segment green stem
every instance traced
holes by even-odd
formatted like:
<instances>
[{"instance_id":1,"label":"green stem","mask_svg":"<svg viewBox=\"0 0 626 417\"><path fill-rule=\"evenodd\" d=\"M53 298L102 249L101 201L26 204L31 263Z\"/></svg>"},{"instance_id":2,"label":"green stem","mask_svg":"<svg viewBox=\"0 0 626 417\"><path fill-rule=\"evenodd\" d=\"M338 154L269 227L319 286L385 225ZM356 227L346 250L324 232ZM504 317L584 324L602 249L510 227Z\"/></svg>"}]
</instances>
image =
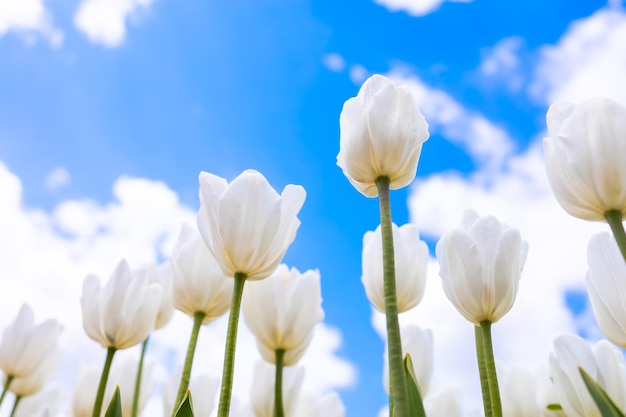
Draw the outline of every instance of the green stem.
<instances>
[{"instance_id":1,"label":"green stem","mask_svg":"<svg viewBox=\"0 0 626 417\"><path fill-rule=\"evenodd\" d=\"M613 233L615 239L625 260L626 260L626 233L622 221L623 220L621 211L615 210L611 210L604 213L604 216L610 226Z\"/></svg>"},{"instance_id":2,"label":"green stem","mask_svg":"<svg viewBox=\"0 0 626 417\"><path fill-rule=\"evenodd\" d=\"M229 413L232 391L234 364L238 324L244 285L247 277L245 273L237 272L234 277L235 281L233 291L229 318L227 332L222 379L218 409L218 417L228 417Z\"/></svg>"},{"instance_id":3,"label":"green stem","mask_svg":"<svg viewBox=\"0 0 626 417\"><path fill-rule=\"evenodd\" d=\"M485 417L492 417L492 407L487 371L485 361L485 353L482 334L481 327L475 325L475 335L476 351L479 371L482 394Z\"/></svg>"},{"instance_id":4,"label":"green stem","mask_svg":"<svg viewBox=\"0 0 626 417\"><path fill-rule=\"evenodd\" d=\"M489 393L491 401L493 417L502 417L502 409L497 376L493 352L491 332L491 322L487 320L480 322L485 360L485 365L489 388Z\"/></svg>"},{"instance_id":5,"label":"green stem","mask_svg":"<svg viewBox=\"0 0 626 417\"><path fill-rule=\"evenodd\" d=\"M10 414L10 417L14 417L18 406L22 397L23 396L16 396L14 404L12 410Z\"/></svg>"},{"instance_id":6,"label":"green stem","mask_svg":"<svg viewBox=\"0 0 626 417\"><path fill-rule=\"evenodd\" d=\"M138 417L139 402L141 386L141 382L146 349L149 341L149 335L142 344L141 354L136 377L134 393L133 397L132 410L131 417Z\"/></svg>"},{"instance_id":7,"label":"green stem","mask_svg":"<svg viewBox=\"0 0 626 417\"><path fill-rule=\"evenodd\" d=\"M107 353L104 366L99 384L94 406L92 417L100 417L102 409L103 400L105 392L106 385L114 355L117 349L113 347L109 347L107 350Z\"/></svg>"},{"instance_id":8,"label":"green stem","mask_svg":"<svg viewBox=\"0 0 626 417\"><path fill-rule=\"evenodd\" d=\"M384 286L384 294L387 334L388 360L390 376L390 391L394 405L395 417L408 417L410 412L403 362L400 329L399 330L397 299L395 277L394 249L389 192L390 178L382 176L376 180L379 198L383 252Z\"/></svg>"},{"instance_id":9,"label":"green stem","mask_svg":"<svg viewBox=\"0 0 626 417\"><path fill-rule=\"evenodd\" d=\"M283 362L285 351L284 349L277 349L275 352L275 373L275 389L274 406L274 410L273 417L284 417L283 400L283 369L284 365Z\"/></svg>"},{"instance_id":10,"label":"green stem","mask_svg":"<svg viewBox=\"0 0 626 417\"><path fill-rule=\"evenodd\" d=\"M8 375L7 378L7 380L4 387L1 395L0 396L0 405L1 405L9 389L10 385L14 378L14 376L12 375Z\"/></svg>"},{"instance_id":11,"label":"green stem","mask_svg":"<svg viewBox=\"0 0 626 417\"><path fill-rule=\"evenodd\" d=\"M178 391L177 396L172 415L174 415L181 404L188 389L193 361L200 328L206 314L203 312L199 311L194 313L194 319L193 326L187 351L183 370L181 376L181 380Z\"/></svg>"}]
</instances>

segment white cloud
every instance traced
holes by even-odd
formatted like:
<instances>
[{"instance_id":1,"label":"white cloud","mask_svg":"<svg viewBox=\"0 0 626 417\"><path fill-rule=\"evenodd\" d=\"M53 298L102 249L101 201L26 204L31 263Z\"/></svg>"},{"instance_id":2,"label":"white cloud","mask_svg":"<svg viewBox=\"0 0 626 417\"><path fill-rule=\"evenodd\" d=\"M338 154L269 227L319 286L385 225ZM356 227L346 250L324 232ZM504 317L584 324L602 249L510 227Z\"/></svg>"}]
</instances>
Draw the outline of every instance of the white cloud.
<instances>
[{"instance_id":1,"label":"white cloud","mask_svg":"<svg viewBox=\"0 0 626 417\"><path fill-rule=\"evenodd\" d=\"M626 85L623 80L626 69L626 56L623 52L626 41L626 14L621 7L610 7L601 9L590 16L571 23L556 45L545 45L539 52L540 61L535 72L535 79L531 87L531 94L538 100L547 104L561 100L577 102L587 98L598 96L609 97L626 105Z\"/></svg>"},{"instance_id":2,"label":"white cloud","mask_svg":"<svg viewBox=\"0 0 626 417\"><path fill-rule=\"evenodd\" d=\"M48 40L52 46L57 47L61 45L63 41L63 32L53 26L51 14L45 7L43 0L0 0L0 37L12 31L17 33L30 44L35 43L38 35L42 36Z\"/></svg>"},{"instance_id":3,"label":"white cloud","mask_svg":"<svg viewBox=\"0 0 626 417\"><path fill-rule=\"evenodd\" d=\"M334 53L328 53L323 56L323 64L331 71L336 72L340 72L344 71L347 65L345 60L340 54Z\"/></svg>"},{"instance_id":4,"label":"white cloud","mask_svg":"<svg viewBox=\"0 0 626 417\"><path fill-rule=\"evenodd\" d=\"M429 130L438 134L463 148L473 157L475 162L490 170L501 167L502 162L514 151L514 142L503 128L495 125L479 113L470 111L449 95L443 91L431 88L424 83L420 79L401 70L393 70L389 76L407 85L412 91L422 112L429 124Z\"/></svg>"},{"instance_id":5,"label":"white cloud","mask_svg":"<svg viewBox=\"0 0 626 417\"><path fill-rule=\"evenodd\" d=\"M437 10L446 0L373 0L377 3L384 6L391 11L403 11L412 16L423 16L431 13ZM460 2L467 3L473 0L447 0L449 2Z\"/></svg>"},{"instance_id":6,"label":"white cloud","mask_svg":"<svg viewBox=\"0 0 626 417\"><path fill-rule=\"evenodd\" d=\"M120 177L113 186L113 198L105 204L86 199L64 201L51 212L25 207L22 202L22 187L20 179L0 163L0 187L3 191L3 202L0 206L0 241L2 288L0 292L0 330L12 321L22 303L27 302L34 308L37 322L53 316L65 326L61 342L66 355L56 379L58 385L71 391L79 361L102 366L105 351L83 333L79 300L83 278L92 271L106 281L119 260L124 256L132 267L155 263L168 258L183 222L195 223L195 210L182 204L176 193L161 182L138 178ZM353 365L335 355L342 342L341 332L323 323L317 327L311 347L302 362L306 369L305 386L309 391L317 392L349 386L355 380ZM191 319L177 312L171 324L155 333L151 339L148 356L159 363L154 373L162 380L169 377L173 369L182 364L191 328ZM219 378L221 372L227 319L224 317L202 328L196 352L195 373L208 373ZM242 321L239 331L235 387L235 395L246 401L254 362L259 357L251 334ZM149 405L151 410L160 410L159 392Z\"/></svg>"},{"instance_id":7,"label":"white cloud","mask_svg":"<svg viewBox=\"0 0 626 417\"><path fill-rule=\"evenodd\" d=\"M61 167L57 167L50 172L46 177L44 181L46 188L50 191L54 191L60 188L67 186L71 181L71 177L69 173L65 168Z\"/></svg>"},{"instance_id":8,"label":"white cloud","mask_svg":"<svg viewBox=\"0 0 626 417\"><path fill-rule=\"evenodd\" d=\"M154 0L83 0L80 4L78 9L74 17L74 24L80 31L84 32L93 43L101 44L107 47L117 47L125 40L127 28L126 29L127 20L143 8L149 7Z\"/></svg>"},{"instance_id":9,"label":"white cloud","mask_svg":"<svg viewBox=\"0 0 626 417\"><path fill-rule=\"evenodd\" d=\"M481 77L485 82L486 86L491 87L499 85L505 85L510 91L519 91L524 86L525 80L524 72L521 66L520 52L524 44L523 38L517 37L509 37L501 40L492 47L485 51L479 69L479 73Z\"/></svg>"}]
</instances>

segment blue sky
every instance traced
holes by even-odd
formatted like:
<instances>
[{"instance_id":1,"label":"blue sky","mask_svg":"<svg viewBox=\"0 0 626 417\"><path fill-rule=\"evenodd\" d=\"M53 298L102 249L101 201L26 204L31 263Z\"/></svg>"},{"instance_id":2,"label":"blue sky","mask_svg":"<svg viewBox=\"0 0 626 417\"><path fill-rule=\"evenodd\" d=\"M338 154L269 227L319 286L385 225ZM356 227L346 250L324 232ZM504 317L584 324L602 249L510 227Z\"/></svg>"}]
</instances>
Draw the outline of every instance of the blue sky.
<instances>
[{"instance_id":1,"label":"blue sky","mask_svg":"<svg viewBox=\"0 0 626 417\"><path fill-rule=\"evenodd\" d=\"M383 342L371 324L371 311L360 281L362 235L378 225L378 202L354 191L335 163L339 144L339 115L344 101L355 95L364 79L371 73L384 73L411 84L431 128L431 139L424 145L415 186L392 193L393 219L398 224L416 220L431 248L441 232L459 223L458 210L473 201L484 214L506 209L505 198L493 197L499 189L510 190L508 178L532 180L544 175L541 164L536 164L537 142L545 128L545 113L552 100L580 100L590 95L611 95L624 103L625 87L613 88L626 64L619 59L626 20L620 4L606 5L604 1L448 2L413 0L344 1L312 0L239 0L223 3L195 0L121 0L109 10L99 0L44 2L29 0L23 4L44 5L20 10L9 0L0 0L0 160L21 182L22 192L16 205L33 223L33 211L44 215L46 233L70 243L84 258L74 272L93 269L105 275L114 269L114 262L90 262L85 252L103 226L86 241L77 239L77 231L59 220L59 208L69 201L82 202L103 210L117 203L111 189L119 178L143 178L164 183L179 198L185 217L198 208L197 173L207 171L231 179L246 168L258 169L279 190L289 183L302 184L309 194L300 215L302 226L284 261L300 269L320 268L327 325L339 329L344 339L335 354L354 365L353 383L340 391L350 416L374 416L386 401L381 382ZM584 266L553 289L560 303L580 299ZM576 322L584 307L577 307L575 316L559 310L570 331L594 325ZM522 181L523 200L516 207L540 207ZM578 251L583 255L590 229L582 225ZM153 254L137 260L165 260L167 251L156 248ZM10 272L30 271L34 283L41 274L18 263ZM64 278L66 284L80 287L84 274ZM432 202L421 204L428 195L448 204L449 211ZM14 290L28 299L28 287ZM16 313L5 308L6 321ZM159 244L165 237L158 235L152 243ZM436 279L436 264L430 273Z\"/></svg>"}]
</instances>

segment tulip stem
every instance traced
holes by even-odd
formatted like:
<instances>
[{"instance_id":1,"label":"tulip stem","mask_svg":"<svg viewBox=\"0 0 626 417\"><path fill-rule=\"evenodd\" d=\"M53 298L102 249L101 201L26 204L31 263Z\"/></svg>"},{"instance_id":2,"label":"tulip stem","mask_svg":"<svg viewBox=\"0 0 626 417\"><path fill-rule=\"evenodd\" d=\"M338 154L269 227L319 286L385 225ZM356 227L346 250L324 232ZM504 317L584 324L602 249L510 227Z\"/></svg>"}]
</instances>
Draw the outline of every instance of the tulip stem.
<instances>
[{"instance_id":1,"label":"tulip stem","mask_svg":"<svg viewBox=\"0 0 626 417\"><path fill-rule=\"evenodd\" d=\"M475 326L475 340L477 357L480 379L483 402L485 417L492 417L492 407L489 387L489 383L485 361L485 353L481 328L480 326Z\"/></svg>"},{"instance_id":2,"label":"tulip stem","mask_svg":"<svg viewBox=\"0 0 626 417\"><path fill-rule=\"evenodd\" d=\"M626 260L626 233L622 221L623 219L621 211L617 210L610 210L606 212L605 211L604 216L610 226L613 233L614 237L625 260Z\"/></svg>"},{"instance_id":3,"label":"tulip stem","mask_svg":"<svg viewBox=\"0 0 626 417\"><path fill-rule=\"evenodd\" d=\"M384 295L387 333L388 362L390 375L390 389L396 417L408 417L410 413L408 395L404 370L400 330L399 327L395 275L394 249L389 192L390 179L384 175L376 179L379 198L382 243L383 247Z\"/></svg>"},{"instance_id":4,"label":"tulip stem","mask_svg":"<svg viewBox=\"0 0 626 417\"><path fill-rule=\"evenodd\" d=\"M138 366L137 374L135 384L132 407L132 412L131 417L138 417L139 402L142 376L146 349L149 341L149 335L142 344L140 359Z\"/></svg>"},{"instance_id":5,"label":"tulip stem","mask_svg":"<svg viewBox=\"0 0 626 417\"><path fill-rule=\"evenodd\" d=\"M277 349L275 352L276 371L275 376L275 387L274 410L273 417L284 417L283 400L282 393L283 395L283 374L284 360L285 349Z\"/></svg>"},{"instance_id":6,"label":"tulip stem","mask_svg":"<svg viewBox=\"0 0 626 417\"><path fill-rule=\"evenodd\" d=\"M107 353L101 377L98 388L93 410L92 417L100 417L102 409L104 395L107 382L110 371L113 358L117 350L115 347L110 347L107 349Z\"/></svg>"},{"instance_id":7,"label":"tulip stem","mask_svg":"<svg viewBox=\"0 0 626 417\"><path fill-rule=\"evenodd\" d=\"M189 384L192 366L200 328L205 317L205 313L201 311L194 312L194 321L183 369L181 376L181 380L178 391L176 400L172 413L173 417L181 404L187 391Z\"/></svg>"},{"instance_id":8,"label":"tulip stem","mask_svg":"<svg viewBox=\"0 0 626 417\"><path fill-rule=\"evenodd\" d=\"M19 404L21 399L22 399L22 396L16 396L11 413L10 412L10 417L14 417Z\"/></svg>"},{"instance_id":9,"label":"tulip stem","mask_svg":"<svg viewBox=\"0 0 626 417\"><path fill-rule=\"evenodd\" d=\"M229 413L232 391L234 364L238 324L244 285L247 277L246 273L237 272L234 277L235 281L232 296L227 332L222 379L218 409L218 417L228 417Z\"/></svg>"},{"instance_id":10,"label":"tulip stem","mask_svg":"<svg viewBox=\"0 0 626 417\"><path fill-rule=\"evenodd\" d=\"M14 378L14 376L12 375L8 375L7 380L4 387L1 395L0 396L0 405L1 405L9 389L10 385Z\"/></svg>"},{"instance_id":11,"label":"tulip stem","mask_svg":"<svg viewBox=\"0 0 626 417\"><path fill-rule=\"evenodd\" d=\"M482 342L484 353L486 371L489 388L489 396L491 401L492 417L502 417L502 409L497 376L493 352L491 332L491 321L485 320L480 323L480 327L482 336Z\"/></svg>"}]
</instances>

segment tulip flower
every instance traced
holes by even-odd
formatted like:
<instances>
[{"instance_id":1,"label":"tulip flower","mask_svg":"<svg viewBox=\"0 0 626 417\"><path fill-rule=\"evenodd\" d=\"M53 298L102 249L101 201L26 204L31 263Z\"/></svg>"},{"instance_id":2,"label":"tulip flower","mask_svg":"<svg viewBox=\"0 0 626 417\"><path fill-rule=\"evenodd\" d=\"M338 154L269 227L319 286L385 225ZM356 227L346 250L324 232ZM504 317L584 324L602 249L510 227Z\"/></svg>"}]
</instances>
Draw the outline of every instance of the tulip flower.
<instances>
[{"instance_id":1,"label":"tulip flower","mask_svg":"<svg viewBox=\"0 0 626 417\"><path fill-rule=\"evenodd\" d=\"M33 373L25 377L13 379L10 385L9 390L14 393L17 397L27 397L35 394L41 391L54 374L57 369L62 357L62 352L57 349L56 350L49 352L43 359ZM6 387L8 377L5 375L4 380L4 384Z\"/></svg>"},{"instance_id":2,"label":"tulip flower","mask_svg":"<svg viewBox=\"0 0 626 417\"><path fill-rule=\"evenodd\" d=\"M589 270L587 274L586 281L589 296L596 320L604 335L612 342L622 348L626 348L626 298L626 265L618 247L615 242L607 232L592 237L588 246L588 258Z\"/></svg>"},{"instance_id":3,"label":"tulip flower","mask_svg":"<svg viewBox=\"0 0 626 417\"><path fill-rule=\"evenodd\" d=\"M380 177L388 177L391 189L397 189L407 186L415 177L422 146L429 136L427 123L420 111L410 90L406 86L398 85L382 75L373 75L363 84L356 97L351 98L345 102L340 117L340 150L337 156L337 164L354 187L367 197L376 197L378 193L376 181Z\"/></svg>"},{"instance_id":4,"label":"tulip flower","mask_svg":"<svg viewBox=\"0 0 626 417\"><path fill-rule=\"evenodd\" d=\"M173 300L175 308L193 318L195 313L200 312L205 313L201 324L206 324L225 314L229 310L232 294L233 280L225 275L201 237L198 231L185 223L182 228L171 259L171 266L173 274Z\"/></svg>"},{"instance_id":5,"label":"tulip flower","mask_svg":"<svg viewBox=\"0 0 626 417\"><path fill-rule=\"evenodd\" d=\"M255 417L274 417L274 411L275 367L262 361L258 361L255 366L253 377L251 397L251 402ZM295 413L304 376L304 369L299 367L290 367L285 369L285 374L283 380L284 417L296 417Z\"/></svg>"},{"instance_id":6,"label":"tulip flower","mask_svg":"<svg viewBox=\"0 0 626 417\"><path fill-rule=\"evenodd\" d=\"M547 124L549 137L544 138L544 158L549 181L556 198L563 209L573 216L586 220L602 221L608 211L616 211L622 214L626 214L626 143L623 139L626 132L626 108L611 100L603 98L594 98L577 105L564 102L555 103L549 109L547 115Z\"/></svg>"},{"instance_id":7,"label":"tulip flower","mask_svg":"<svg viewBox=\"0 0 626 417\"><path fill-rule=\"evenodd\" d=\"M522 241L518 230L501 223L493 216L480 217L474 212L470 210L465 212L462 227L444 234L435 247L440 266L440 274L446 296L467 320L479 326L482 321L496 322L511 309L515 300L519 281L528 250L526 242Z\"/></svg>"},{"instance_id":8,"label":"tulip flower","mask_svg":"<svg viewBox=\"0 0 626 417\"><path fill-rule=\"evenodd\" d=\"M21 397L17 406L14 406L15 411L14 412L13 417L53 417L60 416L62 411L65 407L65 396L61 389L57 387L53 388L47 389L31 396Z\"/></svg>"},{"instance_id":9,"label":"tulip flower","mask_svg":"<svg viewBox=\"0 0 626 417\"><path fill-rule=\"evenodd\" d=\"M418 382L421 398L425 397L428 391L433 370L433 354L434 350L432 334L431 330L424 330L414 325L405 326L401 331L403 356L410 355L412 361L414 373ZM387 356L387 351L385 351L384 356L385 357L383 371L383 384L385 389L389 394L389 370Z\"/></svg>"},{"instance_id":10,"label":"tulip flower","mask_svg":"<svg viewBox=\"0 0 626 417\"><path fill-rule=\"evenodd\" d=\"M427 417L461 417L464 415L458 393L453 388L448 387L444 389L430 394L424 399L424 405Z\"/></svg>"},{"instance_id":11,"label":"tulip flower","mask_svg":"<svg viewBox=\"0 0 626 417\"><path fill-rule=\"evenodd\" d=\"M50 319L35 326L33 312L29 305L23 304L14 322L5 329L0 347L0 367L6 376L5 391L11 387L13 383L17 381L17 390L23 393L35 393L41 388L53 373L60 359L60 352L58 346L58 338L63 328L55 319Z\"/></svg>"},{"instance_id":12,"label":"tulip flower","mask_svg":"<svg viewBox=\"0 0 626 417\"><path fill-rule=\"evenodd\" d=\"M89 275L84 279L81 301L83 316L83 326L88 336L105 348L125 349L143 342L150 332L154 329L163 291L162 285L154 283L150 284L147 275L135 276L125 260L121 260L105 287L101 288L99 283L100 279L94 274Z\"/></svg>"},{"instance_id":13,"label":"tulip flower","mask_svg":"<svg viewBox=\"0 0 626 417\"><path fill-rule=\"evenodd\" d=\"M318 270L309 270L301 274L297 269L281 264L276 271L266 280L250 283L243 304L244 317L249 328L256 338L258 348L264 360L276 365L276 350L284 350L283 366L290 366L294 364L302 357L312 338L314 326L323 320L324 314L321 305L320 275Z\"/></svg>"},{"instance_id":14,"label":"tulip flower","mask_svg":"<svg viewBox=\"0 0 626 417\"><path fill-rule=\"evenodd\" d=\"M198 225L203 238L225 275L233 278L237 273L245 274L247 281L264 279L274 272L281 261L287 249L295 238L300 222L297 215L305 200L306 192L301 186L287 185L279 196L262 174L253 170L246 170L229 184L223 178L204 172L199 175L201 207L198 214Z\"/></svg>"},{"instance_id":15,"label":"tulip flower","mask_svg":"<svg viewBox=\"0 0 626 417\"><path fill-rule=\"evenodd\" d=\"M345 417L345 407L341 399L337 393L332 391L321 396L301 395L298 401L295 415L299 417Z\"/></svg>"},{"instance_id":16,"label":"tulip flower","mask_svg":"<svg viewBox=\"0 0 626 417\"><path fill-rule=\"evenodd\" d=\"M148 282L151 284L159 284L162 288L162 295L155 323L154 330L157 330L166 326L170 321L173 315L174 311L172 296L172 272L170 262L166 262L156 267L152 266L146 266L134 271L133 274L137 276L147 276Z\"/></svg>"},{"instance_id":17,"label":"tulip flower","mask_svg":"<svg viewBox=\"0 0 626 417\"><path fill-rule=\"evenodd\" d=\"M575 335L563 335L554 340L554 351L550 356L550 364L551 374L561 406L568 417L600 417L601 414L586 387L578 368L584 369L605 391L620 410L626 410L626 377L623 354L612 346L605 340L601 340L592 347L583 339Z\"/></svg>"},{"instance_id":18,"label":"tulip flower","mask_svg":"<svg viewBox=\"0 0 626 417\"><path fill-rule=\"evenodd\" d=\"M394 260L396 272L396 288L398 312L402 313L416 306L421 300L424 294L429 253L427 244L420 240L417 225L407 224L398 228L395 224L392 224L394 247ZM362 275L361 280L371 303L381 312L385 313L382 241L381 229L379 225L374 232L366 232L363 239L362 264Z\"/></svg>"},{"instance_id":19,"label":"tulip flower","mask_svg":"<svg viewBox=\"0 0 626 417\"><path fill-rule=\"evenodd\" d=\"M210 417L215 404L215 397L219 386L219 382L216 378L212 378L205 374L192 377L189 383L189 387L192 397L194 413L194 417ZM163 397L164 417L170 417L173 411L178 389L178 384L172 382L181 380L182 369L179 368L172 377L164 382L163 391Z\"/></svg>"}]
</instances>

